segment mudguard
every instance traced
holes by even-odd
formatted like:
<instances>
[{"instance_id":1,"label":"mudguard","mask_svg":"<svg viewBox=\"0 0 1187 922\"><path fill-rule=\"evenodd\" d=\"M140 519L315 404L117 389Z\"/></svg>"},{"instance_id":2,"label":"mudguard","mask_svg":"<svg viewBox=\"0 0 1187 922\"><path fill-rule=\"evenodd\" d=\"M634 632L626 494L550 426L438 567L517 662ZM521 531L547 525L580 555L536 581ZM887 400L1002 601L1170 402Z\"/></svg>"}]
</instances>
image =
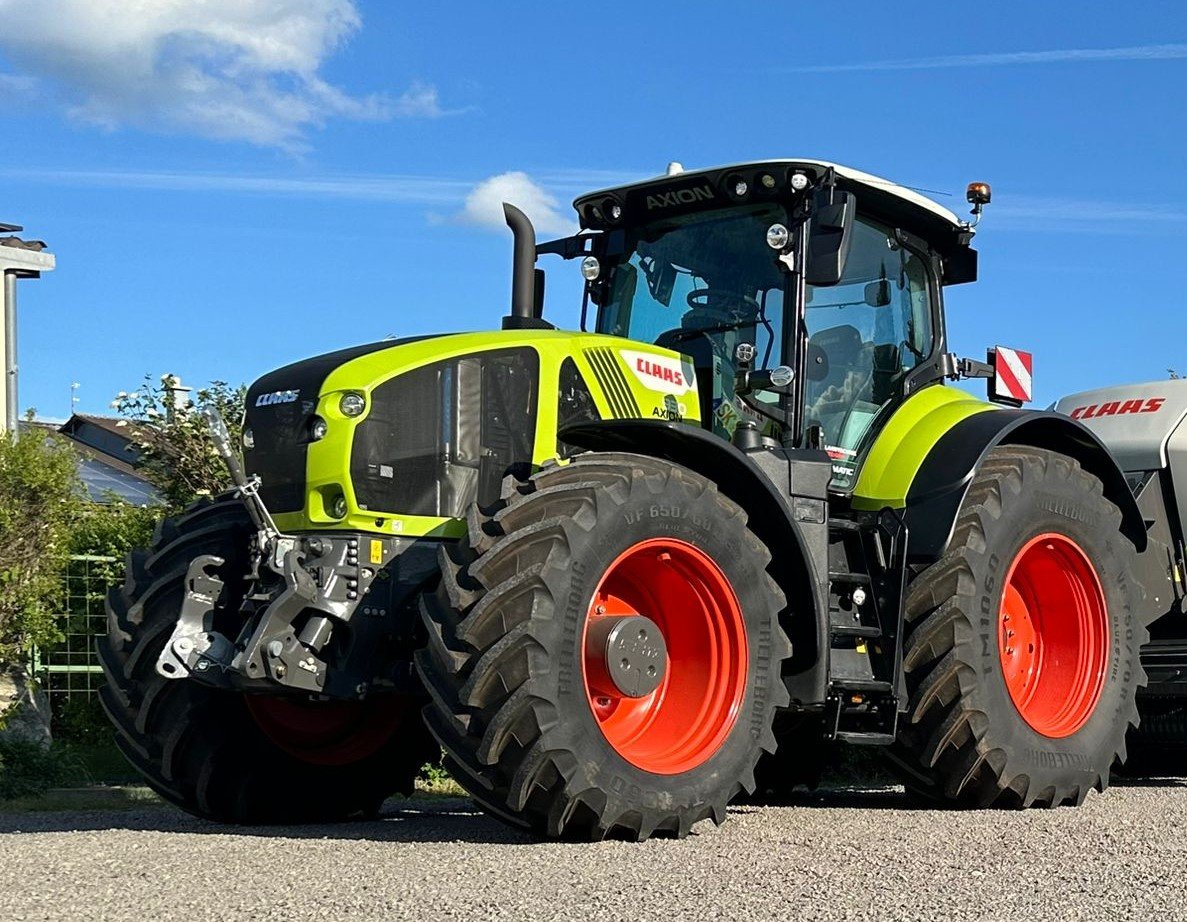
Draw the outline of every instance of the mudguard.
<instances>
[{"instance_id":1,"label":"mudguard","mask_svg":"<svg viewBox=\"0 0 1187 922\"><path fill-rule=\"evenodd\" d=\"M906 497L905 517L909 530L909 554L912 564L927 564L936 561L947 549L964 496L987 453L997 445L1026 445L1061 453L1077 460L1084 469L1102 480L1105 496L1122 510L1122 532L1134 543L1139 553L1145 550L1147 541L1144 520L1119 466L1096 435L1080 423L1056 412L1013 409L1002 409L972 414L951 426L931 447L911 482Z\"/></svg>"},{"instance_id":2,"label":"mudguard","mask_svg":"<svg viewBox=\"0 0 1187 922\"><path fill-rule=\"evenodd\" d=\"M588 450L629 452L667 460L691 469L715 483L718 489L746 511L750 527L771 551L775 562L772 569L788 598L789 610L796 615L790 625L794 654L785 670L785 679L793 700L804 704L822 702L826 696L828 665L827 497L828 459L822 452L786 452L766 449L749 455L718 436L688 424L647 420L605 420L569 426L558 433L563 443Z\"/></svg>"}]
</instances>

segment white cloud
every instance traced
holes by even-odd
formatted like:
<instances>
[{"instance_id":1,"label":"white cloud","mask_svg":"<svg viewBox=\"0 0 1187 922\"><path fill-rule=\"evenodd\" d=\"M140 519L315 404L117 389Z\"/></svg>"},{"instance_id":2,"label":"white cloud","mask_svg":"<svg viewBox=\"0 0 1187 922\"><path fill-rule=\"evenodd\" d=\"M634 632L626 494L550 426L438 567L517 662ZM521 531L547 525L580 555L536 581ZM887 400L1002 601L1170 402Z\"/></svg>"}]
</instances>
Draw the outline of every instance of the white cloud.
<instances>
[{"instance_id":1,"label":"white cloud","mask_svg":"<svg viewBox=\"0 0 1187 922\"><path fill-rule=\"evenodd\" d=\"M523 172L513 171L490 177L477 184L466 197L462 210L452 217L453 221L474 226L504 230L506 226L502 203L507 202L516 206L526 213L541 234L568 234L574 229L576 219L569 219L559 209L558 200Z\"/></svg>"},{"instance_id":2,"label":"white cloud","mask_svg":"<svg viewBox=\"0 0 1187 922\"><path fill-rule=\"evenodd\" d=\"M1125 235L1151 233L1180 234L1187 230L1187 212L1164 204L1039 196L998 196L1000 201L987 207L983 227L1029 231Z\"/></svg>"},{"instance_id":3,"label":"white cloud","mask_svg":"<svg viewBox=\"0 0 1187 922\"><path fill-rule=\"evenodd\" d=\"M817 65L788 68L787 72L802 73L832 73L862 71L920 70L953 68L1109 61L1149 61L1187 58L1187 44L1155 44L1112 48L1078 49L1059 49L1023 52L983 53L904 59Z\"/></svg>"},{"instance_id":4,"label":"white cloud","mask_svg":"<svg viewBox=\"0 0 1187 922\"><path fill-rule=\"evenodd\" d=\"M12 94L18 97L26 97L32 95L36 88L36 81L29 77L18 75L0 73L0 93L7 94Z\"/></svg>"},{"instance_id":5,"label":"white cloud","mask_svg":"<svg viewBox=\"0 0 1187 922\"><path fill-rule=\"evenodd\" d=\"M429 215L430 221L505 230L502 202L511 202L529 215L540 234L567 234L575 230L576 217L567 217L557 198L524 172L506 172L475 183L471 180L410 174L398 175L278 176L261 174L54 170L0 167L0 179L90 188L227 194L385 202L428 206L437 209L460 208L452 214L435 211ZM579 184L578 192L591 190L597 183ZM575 184L576 173L568 181Z\"/></svg>"},{"instance_id":6,"label":"white cloud","mask_svg":"<svg viewBox=\"0 0 1187 922\"><path fill-rule=\"evenodd\" d=\"M63 98L72 117L107 128L129 125L288 148L300 147L305 131L331 118L378 119L393 117L435 117L443 114L433 87L417 83L396 100L352 96L321 78L320 67L360 28L361 20L353 0L0 0L0 51L17 74L6 74L6 80L33 77Z\"/></svg>"},{"instance_id":7,"label":"white cloud","mask_svg":"<svg viewBox=\"0 0 1187 922\"><path fill-rule=\"evenodd\" d=\"M278 197L372 201L428 205L442 207L461 203L473 184L466 180L414 175L279 176L262 174L54 170L0 169L0 178L88 188L238 194Z\"/></svg>"},{"instance_id":8,"label":"white cloud","mask_svg":"<svg viewBox=\"0 0 1187 922\"><path fill-rule=\"evenodd\" d=\"M391 106L392 114L402 117L419 117L436 118L448 114L440 105L437 89L430 85L419 82L415 82L410 88L397 98Z\"/></svg>"}]
</instances>

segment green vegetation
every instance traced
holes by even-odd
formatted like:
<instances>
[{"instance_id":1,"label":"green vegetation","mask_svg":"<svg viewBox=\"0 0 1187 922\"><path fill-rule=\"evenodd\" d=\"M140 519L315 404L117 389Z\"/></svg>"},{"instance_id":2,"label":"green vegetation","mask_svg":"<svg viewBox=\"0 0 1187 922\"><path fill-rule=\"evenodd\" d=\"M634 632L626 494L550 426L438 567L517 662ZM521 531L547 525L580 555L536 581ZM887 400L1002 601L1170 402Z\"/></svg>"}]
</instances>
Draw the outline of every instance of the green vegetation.
<instances>
[{"instance_id":1,"label":"green vegetation","mask_svg":"<svg viewBox=\"0 0 1187 922\"><path fill-rule=\"evenodd\" d=\"M83 503L80 499L76 455L63 440L37 432L18 437L12 433L0 433L0 666L22 664L24 652L32 646L52 643L60 638L57 622L62 594L62 580L72 547L71 534Z\"/></svg>"},{"instance_id":2,"label":"green vegetation","mask_svg":"<svg viewBox=\"0 0 1187 922\"><path fill-rule=\"evenodd\" d=\"M164 374L157 383L148 377L136 391L118 394L112 406L133 425L129 430L141 454L143 472L160 491L172 510L181 509L199 496L216 495L230 486L225 466L209 437L206 422L194 409L198 406L213 406L221 413L229 428L235 445L240 440L246 387L216 381L197 391L194 399L179 407L174 402L176 377Z\"/></svg>"},{"instance_id":3,"label":"green vegetation","mask_svg":"<svg viewBox=\"0 0 1187 922\"><path fill-rule=\"evenodd\" d=\"M52 745L47 749L35 743L16 740L0 739L0 802L14 798L36 795L52 787L78 783L85 777L85 770L77 758L68 748Z\"/></svg>"},{"instance_id":4,"label":"green vegetation","mask_svg":"<svg viewBox=\"0 0 1187 922\"><path fill-rule=\"evenodd\" d=\"M78 459L69 442L38 429L23 429L21 435L0 434L0 670L15 671L23 680L32 649L46 649L61 641L65 631L85 633L92 629L94 612L102 607L105 588L121 580L127 551L149 544L154 527L162 515L184 507L199 496L220 492L227 486L225 470L208 437L203 419L194 411L196 403L216 405L238 438L245 388L215 382L197 392L195 399L178 408L173 399L174 378L167 374L156 385L149 379L135 392L120 394L112 406L130 422L128 431L143 457L143 470L165 498L168 508L135 506L117 500L103 505L86 502L77 471ZM54 741L48 748L36 741L0 736L0 799L8 810L16 802L34 801L52 787L126 783L138 778L111 742L110 729L96 697L78 695L53 701L52 725ZM8 715L0 705L0 732L15 711Z\"/></svg>"},{"instance_id":5,"label":"green vegetation","mask_svg":"<svg viewBox=\"0 0 1187 922\"><path fill-rule=\"evenodd\" d=\"M0 814L44 812L73 812L92 811L119 812L149 808L164 808L167 804L148 788L142 785L122 785L111 787L88 786L82 787L60 787L40 793L22 796L0 802Z\"/></svg>"}]
</instances>

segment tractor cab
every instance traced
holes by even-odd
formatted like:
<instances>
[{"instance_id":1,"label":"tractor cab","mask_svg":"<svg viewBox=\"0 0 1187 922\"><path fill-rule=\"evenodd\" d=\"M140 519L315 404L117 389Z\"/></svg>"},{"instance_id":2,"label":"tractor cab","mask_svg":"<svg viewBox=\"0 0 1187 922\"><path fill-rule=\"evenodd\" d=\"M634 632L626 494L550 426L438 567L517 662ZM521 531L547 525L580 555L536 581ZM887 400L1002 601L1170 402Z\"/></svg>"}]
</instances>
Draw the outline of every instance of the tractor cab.
<instances>
[{"instance_id":1,"label":"tractor cab","mask_svg":"<svg viewBox=\"0 0 1187 922\"><path fill-rule=\"evenodd\" d=\"M663 178L586 195L575 202L583 230L577 237L540 246L540 251L581 257L587 298L596 307L595 332L646 342L684 353L696 368L702 425L729 440L742 422L789 447L825 447L834 461L833 489L850 489L864 449L898 402L919 388L943 377L942 285L974 280L977 267L971 228L953 214L907 188L840 166L814 161L773 161L685 173L675 164Z\"/></svg>"}]
</instances>

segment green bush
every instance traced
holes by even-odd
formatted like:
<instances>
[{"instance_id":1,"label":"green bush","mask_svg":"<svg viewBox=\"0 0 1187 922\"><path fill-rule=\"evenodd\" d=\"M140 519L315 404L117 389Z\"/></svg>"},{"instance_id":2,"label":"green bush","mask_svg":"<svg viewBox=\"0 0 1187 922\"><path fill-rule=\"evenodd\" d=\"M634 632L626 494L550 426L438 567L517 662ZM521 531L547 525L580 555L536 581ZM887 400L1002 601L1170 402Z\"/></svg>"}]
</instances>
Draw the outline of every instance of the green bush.
<instances>
[{"instance_id":1,"label":"green bush","mask_svg":"<svg viewBox=\"0 0 1187 922\"><path fill-rule=\"evenodd\" d=\"M0 739L0 801L39 794L53 787L78 783L85 775L85 771L69 748L56 744L47 749L32 743Z\"/></svg>"},{"instance_id":2,"label":"green bush","mask_svg":"<svg viewBox=\"0 0 1187 922\"><path fill-rule=\"evenodd\" d=\"M107 587L122 583L126 556L131 549L149 545L156 524L164 513L163 507L137 507L121 501L106 505L84 504L70 534L71 555L85 555L87 560L70 560L66 573L73 579L74 590L68 597L64 608L65 622L58 625L66 632L86 634L103 629L102 622L94 616L103 611ZM82 745L95 746L110 743L110 725L96 696L75 695L70 697L55 697L53 701L52 728L55 738Z\"/></svg>"},{"instance_id":3,"label":"green bush","mask_svg":"<svg viewBox=\"0 0 1187 922\"><path fill-rule=\"evenodd\" d=\"M165 513L164 508L155 506L139 507L120 501L105 505L83 504L70 535L70 554L114 557L117 562L111 566L112 576L122 574L125 556L131 548L148 546L156 524Z\"/></svg>"},{"instance_id":4,"label":"green bush","mask_svg":"<svg viewBox=\"0 0 1187 922\"><path fill-rule=\"evenodd\" d=\"M78 521L84 503L80 497L76 454L65 441L37 430L24 430L20 437L10 432L0 433L0 664L22 664L24 654L32 645L48 645L61 637L56 622L63 592L63 577L71 550L71 531Z\"/></svg>"}]
</instances>

